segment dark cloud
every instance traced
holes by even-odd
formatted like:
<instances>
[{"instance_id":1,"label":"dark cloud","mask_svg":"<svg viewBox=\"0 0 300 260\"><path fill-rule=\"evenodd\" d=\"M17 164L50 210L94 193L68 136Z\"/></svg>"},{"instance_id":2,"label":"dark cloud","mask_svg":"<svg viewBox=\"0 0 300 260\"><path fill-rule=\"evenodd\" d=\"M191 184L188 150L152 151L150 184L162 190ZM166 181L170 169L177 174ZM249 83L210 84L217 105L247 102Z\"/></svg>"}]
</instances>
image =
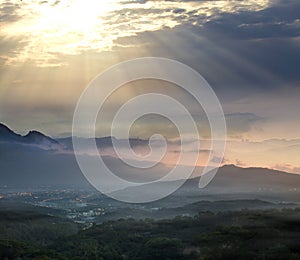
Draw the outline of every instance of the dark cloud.
<instances>
[{"instance_id":1,"label":"dark cloud","mask_svg":"<svg viewBox=\"0 0 300 260\"><path fill-rule=\"evenodd\" d=\"M10 1L6 1L0 5L0 23L3 22L12 22L18 20L20 17L17 13L16 11L19 9L19 4L11 3Z\"/></svg>"},{"instance_id":2,"label":"dark cloud","mask_svg":"<svg viewBox=\"0 0 300 260\"><path fill-rule=\"evenodd\" d=\"M155 19L161 19L165 18L165 14L166 10L158 8L153 8L149 9L142 7L140 8L135 8L133 9L129 8L125 8L112 12L104 17L106 17L106 24L108 24L112 26L117 26L120 30L125 30L130 28L130 22L132 22L132 20L139 19L145 15L149 16L151 15L155 17Z\"/></svg>"},{"instance_id":3,"label":"dark cloud","mask_svg":"<svg viewBox=\"0 0 300 260\"><path fill-rule=\"evenodd\" d=\"M40 1L39 4L51 4L49 5L53 6L57 5L62 1L58 0L52 3L50 1L44 0L46 1Z\"/></svg>"},{"instance_id":4,"label":"dark cloud","mask_svg":"<svg viewBox=\"0 0 300 260\"><path fill-rule=\"evenodd\" d=\"M300 60L300 47L299 43L300 29L299 19L300 15L300 1L288 1L290 3L278 2L261 11L246 11L234 13L219 13L217 17L206 23L206 17L199 17L194 13L182 21L180 16L176 18L180 24L173 29L167 28L153 32L143 32L134 37L126 37L120 38L115 42L124 48L119 52L126 51L135 57L139 46L146 46L149 53L153 56L159 56L176 59L194 68L204 76L219 95L227 99L235 99L259 92L269 91L287 85L297 84L300 80L299 66ZM198 25L190 25L196 19ZM137 47L131 49L133 43Z\"/></svg>"},{"instance_id":5,"label":"dark cloud","mask_svg":"<svg viewBox=\"0 0 300 260\"><path fill-rule=\"evenodd\" d=\"M281 3L270 7L260 11L245 11L237 13L224 13L218 18L208 22L205 25L206 30L210 30L232 37L240 39L259 39L273 37L277 37L281 38L288 37L296 37L300 35L300 25L299 21L300 15L299 11L300 7L300 1L295 1L288 4L283 4ZM202 20L200 19L199 23L202 24Z\"/></svg>"},{"instance_id":6,"label":"dark cloud","mask_svg":"<svg viewBox=\"0 0 300 260\"><path fill-rule=\"evenodd\" d=\"M173 12L174 13L183 13L187 10L180 8L176 8L178 9L174 9Z\"/></svg>"}]
</instances>

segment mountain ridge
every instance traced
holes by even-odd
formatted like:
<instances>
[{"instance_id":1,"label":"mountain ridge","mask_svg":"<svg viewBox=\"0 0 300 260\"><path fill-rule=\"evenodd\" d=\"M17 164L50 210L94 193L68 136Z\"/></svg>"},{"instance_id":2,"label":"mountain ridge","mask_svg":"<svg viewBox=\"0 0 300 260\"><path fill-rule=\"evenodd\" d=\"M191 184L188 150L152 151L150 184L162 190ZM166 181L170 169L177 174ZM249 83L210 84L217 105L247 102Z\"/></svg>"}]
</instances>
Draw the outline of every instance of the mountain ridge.
<instances>
[{"instance_id":1,"label":"mountain ridge","mask_svg":"<svg viewBox=\"0 0 300 260\"><path fill-rule=\"evenodd\" d=\"M53 138L39 131L35 130L30 130L26 135L21 135L15 132L10 128L6 125L0 122L0 142L13 142L23 144L36 145L41 147L39 148L58 149L73 149L72 140L72 136L61 138ZM221 167L231 167L230 171L237 172L237 173L242 169L257 171L261 170L272 171L272 174L283 173L297 175L296 173L292 173L287 171L273 169L271 168L254 166L250 167L241 167L234 164L226 164ZM121 142L125 140L121 139L118 139L112 136L105 136L96 138L96 143L99 148L104 148L112 145L112 139L114 139ZM144 144L149 141L145 139L135 138L130 138L131 144L133 146ZM86 138L75 137L83 140Z\"/></svg>"},{"instance_id":2,"label":"mountain ridge","mask_svg":"<svg viewBox=\"0 0 300 260\"><path fill-rule=\"evenodd\" d=\"M7 126L2 123L0 123L0 141L5 139L12 140L18 140L22 138L22 136L21 135L16 133Z\"/></svg>"},{"instance_id":3,"label":"mountain ridge","mask_svg":"<svg viewBox=\"0 0 300 260\"><path fill-rule=\"evenodd\" d=\"M9 128L9 127L2 123L0 123L0 141L3 142L9 143L10 142L24 144L37 145L42 147L40 148L58 148L59 144L59 142L52 138L36 130L32 130L28 131L28 133L24 135L21 135L15 132Z\"/></svg>"}]
</instances>

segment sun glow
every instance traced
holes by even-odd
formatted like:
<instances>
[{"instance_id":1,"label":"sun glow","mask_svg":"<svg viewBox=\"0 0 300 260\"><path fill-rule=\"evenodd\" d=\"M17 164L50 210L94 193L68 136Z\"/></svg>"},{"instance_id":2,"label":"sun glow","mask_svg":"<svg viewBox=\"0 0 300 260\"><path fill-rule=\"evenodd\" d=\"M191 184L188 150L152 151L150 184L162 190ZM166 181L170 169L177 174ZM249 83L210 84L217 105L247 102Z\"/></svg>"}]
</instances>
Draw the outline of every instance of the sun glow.
<instances>
[{"instance_id":1,"label":"sun glow","mask_svg":"<svg viewBox=\"0 0 300 260\"><path fill-rule=\"evenodd\" d=\"M103 26L104 16L111 11L117 8L114 0L103 0L99 1L87 0L74 0L70 1L51 1L43 3L36 1L31 2L23 1L20 3L15 2L17 20L7 23L0 23L1 33L7 38L21 37L20 41L24 46L21 51L17 51L13 57L2 57L7 59L8 64L19 62L24 62L27 60L34 60L38 66L60 66L62 63L56 59L57 54L76 54L85 49L102 49L108 45L108 41L101 41L102 36L99 30L104 34L109 34Z\"/></svg>"},{"instance_id":2,"label":"sun glow","mask_svg":"<svg viewBox=\"0 0 300 260\"><path fill-rule=\"evenodd\" d=\"M0 21L0 36L7 38L16 38L20 44L15 52L1 57L9 64L23 63L29 60L40 67L59 66L64 63L61 55L76 55L86 51L98 52L111 50L115 42L119 38L135 35L147 31L155 31L167 27L172 28L180 24L197 24L211 19L218 14L218 10L226 10L226 12L235 12L247 9L260 9L267 5L269 0L262 0L255 4L251 1L246 2L237 0L229 1L218 1L214 2L208 1L195 1L181 2L179 10L177 2L167 1L147 1L143 2L123 0L68 0L62 1L56 0L46 1L12 0L9 7L9 13L2 14L0 9L0 15L13 17L4 21ZM0 0L0 7L7 8L7 3Z\"/></svg>"},{"instance_id":3,"label":"sun glow","mask_svg":"<svg viewBox=\"0 0 300 260\"><path fill-rule=\"evenodd\" d=\"M51 28L64 30L65 29L72 31L85 32L89 32L93 30L95 25L99 23L99 19L101 16L114 9L114 1L104 0L99 1L87 0L76 0L71 4L62 6L55 8L51 7L51 8L43 6L39 8L40 14L40 18L37 22L37 29Z\"/></svg>"}]
</instances>

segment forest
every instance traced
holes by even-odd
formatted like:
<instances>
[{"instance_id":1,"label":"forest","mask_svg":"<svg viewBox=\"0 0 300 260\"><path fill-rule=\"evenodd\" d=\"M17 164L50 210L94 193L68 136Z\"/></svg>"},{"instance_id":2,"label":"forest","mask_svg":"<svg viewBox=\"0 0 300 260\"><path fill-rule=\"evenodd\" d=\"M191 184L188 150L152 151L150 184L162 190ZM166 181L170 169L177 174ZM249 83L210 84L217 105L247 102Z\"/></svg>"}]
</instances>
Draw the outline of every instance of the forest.
<instances>
[{"instance_id":1,"label":"forest","mask_svg":"<svg viewBox=\"0 0 300 260\"><path fill-rule=\"evenodd\" d=\"M300 259L300 208L295 209L251 210L232 211L213 213L208 211L200 212L193 217L179 216L172 219L157 220L149 219L120 219L116 221L108 221L85 228L65 218L33 212L0 212L0 259L146 259Z\"/></svg>"}]
</instances>

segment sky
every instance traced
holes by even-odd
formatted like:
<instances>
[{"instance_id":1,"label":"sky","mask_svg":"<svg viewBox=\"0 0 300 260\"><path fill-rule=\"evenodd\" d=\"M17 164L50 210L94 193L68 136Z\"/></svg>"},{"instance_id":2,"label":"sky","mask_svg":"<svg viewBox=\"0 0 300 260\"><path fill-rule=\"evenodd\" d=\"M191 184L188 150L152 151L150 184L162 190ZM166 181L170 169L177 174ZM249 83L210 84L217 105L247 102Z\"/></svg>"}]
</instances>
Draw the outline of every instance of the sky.
<instances>
[{"instance_id":1,"label":"sky","mask_svg":"<svg viewBox=\"0 0 300 260\"><path fill-rule=\"evenodd\" d=\"M184 63L196 70L208 81L222 104L227 124L227 145L224 162L246 167L252 166L267 167L296 173L300 173L300 8L299 0L264 0L252 1L230 0L226 1L154 0L103 0L99 1L85 0L45 1L14 0L0 2L0 121L23 135L31 129L36 129L54 137L62 137L71 135L73 113L79 97L90 81L103 71L113 65L129 59L150 56L170 58ZM100 120L97 125L97 136L106 136L110 134L109 128L113 115L124 102L137 95L154 91L169 95L181 101L189 110L197 122L201 139L209 138L206 118L200 106L179 87L166 82L145 80L127 85L118 90L106 103ZM130 133L135 137L147 138L158 130L170 139L176 140L178 134L170 122L160 117L150 116L138 120Z\"/></svg>"}]
</instances>

